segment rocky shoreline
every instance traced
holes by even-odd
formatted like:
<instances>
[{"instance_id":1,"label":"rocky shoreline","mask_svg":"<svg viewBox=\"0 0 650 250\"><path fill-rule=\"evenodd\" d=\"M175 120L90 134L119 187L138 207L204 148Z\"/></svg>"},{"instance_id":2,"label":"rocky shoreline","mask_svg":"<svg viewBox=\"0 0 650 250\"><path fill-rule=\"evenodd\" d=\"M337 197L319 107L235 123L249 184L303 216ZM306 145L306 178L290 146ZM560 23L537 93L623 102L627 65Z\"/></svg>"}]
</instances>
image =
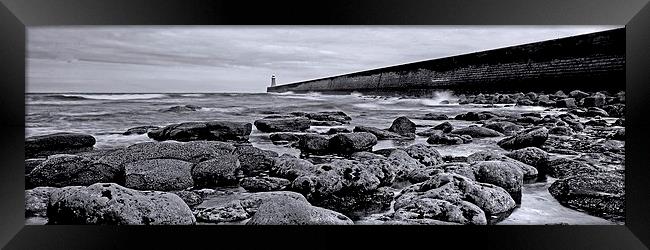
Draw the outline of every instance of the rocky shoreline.
<instances>
[{"instance_id":1,"label":"rocky shoreline","mask_svg":"<svg viewBox=\"0 0 650 250\"><path fill-rule=\"evenodd\" d=\"M544 181L549 177L556 179L549 187L550 194L564 206L616 222L625 220L624 177L625 153L625 93L587 92L576 90L570 92L460 95L458 100L447 100L462 105L495 107L494 111L466 112L450 117L444 114L430 113L418 117L398 116L383 129L357 124L343 111L277 113L254 121L233 122L226 121L185 122L163 126L145 126L128 129L124 134L146 134L152 141L114 149L96 149L93 135L73 133L60 133L25 138L26 219L36 223L59 224L300 224L353 224L370 214L383 214L371 220L364 220L363 224L413 224L436 225L459 224L495 224L507 217L521 205L523 184ZM442 155L436 147L443 145L455 147L490 138L503 152L477 151L465 156ZM301 150L299 157L254 147L249 141L253 127L266 134L272 143ZM501 111L497 108L504 105L541 106L554 111L554 115L543 115L539 112L519 113ZM373 150L377 143L386 140L411 141L420 139L424 142L401 147ZM176 106L160 112L191 112L201 108L194 106ZM332 128L325 132L314 131L310 127L347 125L351 128ZM466 121L472 125L456 128L450 121ZM431 121L436 124L417 124L411 120ZM423 125L425 130L416 132Z\"/></svg>"}]
</instances>

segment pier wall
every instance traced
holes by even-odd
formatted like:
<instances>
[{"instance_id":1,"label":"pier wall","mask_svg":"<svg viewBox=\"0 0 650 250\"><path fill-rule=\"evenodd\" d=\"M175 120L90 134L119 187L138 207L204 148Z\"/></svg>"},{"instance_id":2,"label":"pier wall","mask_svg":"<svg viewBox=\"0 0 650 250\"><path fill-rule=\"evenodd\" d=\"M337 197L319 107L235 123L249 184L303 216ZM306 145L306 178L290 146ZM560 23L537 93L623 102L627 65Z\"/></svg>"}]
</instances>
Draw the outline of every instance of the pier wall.
<instances>
[{"instance_id":1,"label":"pier wall","mask_svg":"<svg viewBox=\"0 0 650 250\"><path fill-rule=\"evenodd\" d=\"M347 93L354 92L366 93L422 94L443 90L462 92L499 91L503 92L575 90L604 90L617 91L625 89L625 28L527 44L454 56L417 62L294 83L267 88L267 92L297 92Z\"/></svg>"}]
</instances>

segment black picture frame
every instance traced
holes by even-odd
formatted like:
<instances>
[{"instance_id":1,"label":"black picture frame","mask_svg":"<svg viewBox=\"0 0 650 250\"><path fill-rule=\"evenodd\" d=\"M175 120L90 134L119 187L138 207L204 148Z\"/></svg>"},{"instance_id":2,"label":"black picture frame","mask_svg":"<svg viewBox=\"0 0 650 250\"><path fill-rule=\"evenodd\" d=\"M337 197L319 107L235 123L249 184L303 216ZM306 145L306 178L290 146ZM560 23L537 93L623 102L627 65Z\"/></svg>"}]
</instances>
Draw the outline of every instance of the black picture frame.
<instances>
[{"instance_id":1,"label":"black picture frame","mask_svg":"<svg viewBox=\"0 0 650 250\"><path fill-rule=\"evenodd\" d=\"M650 66L650 7L647 0L614 1L604 0L556 0L534 1L525 0L475 1L368 0L360 1L267 1L137 0L88 1L62 0L0 0L0 108L1 144L0 171L0 244L7 249L35 249L172 248L222 248L224 244L250 248L270 247L321 248L381 247L406 249L422 245L428 248L443 247L472 247L502 249L647 249L650 244L650 207L649 154L647 143L650 139L648 113ZM624 25L626 29L626 118L628 122L626 144L626 223L619 226L363 226L345 227L317 226L253 227L229 226L24 226L24 192L25 64L26 28L30 26L81 25L238 25Z\"/></svg>"}]
</instances>

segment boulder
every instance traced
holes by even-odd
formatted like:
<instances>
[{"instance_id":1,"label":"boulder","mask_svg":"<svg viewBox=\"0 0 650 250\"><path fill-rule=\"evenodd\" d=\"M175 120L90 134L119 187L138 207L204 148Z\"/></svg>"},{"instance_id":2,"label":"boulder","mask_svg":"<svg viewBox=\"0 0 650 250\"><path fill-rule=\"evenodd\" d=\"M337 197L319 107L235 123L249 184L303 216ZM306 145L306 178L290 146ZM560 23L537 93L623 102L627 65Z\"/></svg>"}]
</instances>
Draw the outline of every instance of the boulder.
<instances>
[{"instance_id":1,"label":"boulder","mask_svg":"<svg viewBox=\"0 0 650 250\"><path fill-rule=\"evenodd\" d=\"M440 136L442 136L446 133L441 130L439 130L432 128L419 132L417 132L416 135L421 136L429 137L435 135Z\"/></svg>"},{"instance_id":2,"label":"boulder","mask_svg":"<svg viewBox=\"0 0 650 250\"><path fill-rule=\"evenodd\" d=\"M268 150L264 150L253 146L248 144L238 145L233 152L237 157L239 161L241 170L244 175L249 176L254 175L258 173L268 171L273 164L274 160L278 155L276 152Z\"/></svg>"},{"instance_id":3,"label":"boulder","mask_svg":"<svg viewBox=\"0 0 650 250\"><path fill-rule=\"evenodd\" d=\"M126 148L110 151L100 157L97 162L120 168L125 163L151 159L175 159L195 163L211 159L223 154L229 154L233 152L235 148L231 145L223 142L209 141L195 141L186 143L176 142L148 142L135 144Z\"/></svg>"},{"instance_id":4,"label":"boulder","mask_svg":"<svg viewBox=\"0 0 650 250\"><path fill-rule=\"evenodd\" d=\"M181 191L176 191L170 192L180 197L189 207L193 207L202 203L203 201L203 197L199 194L197 192L185 190L179 190Z\"/></svg>"},{"instance_id":5,"label":"boulder","mask_svg":"<svg viewBox=\"0 0 650 250\"><path fill-rule=\"evenodd\" d=\"M427 143L432 144L438 144L451 145L468 143L472 141L472 140L471 136L467 135L449 134L433 134L427 139Z\"/></svg>"},{"instance_id":6,"label":"boulder","mask_svg":"<svg viewBox=\"0 0 650 250\"><path fill-rule=\"evenodd\" d=\"M524 174L518 166L512 163L503 161L481 161L476 163L472 166L476 169L476 181L495 185L504 188L512 197L516 203L521 203L521 189L523 185Z\"/></svg>"},{"instance_id":7,"label":"boulder","mask_svg":"<svg viewBox=\"0 0 650 250\"><path fill-rule=\"evenodd\" d=\"M613 123L613 126L623 126L624 128L625 124L625 118L623 117L618 119Z\"/></svg>"},{"instance_id":8,"label":"boulder","mask_svg":"<svg viewBox=\"0 0 650 250\"><path fill-rule=\"evenodd\" d=\"M622 129L616 129L614 133L610 135L610 138L616 140L625 141L625 128L620 128Z\"/></svg>"},{"instance_id":9,"label":"boulder","mask_svg":"<svg viewBox=\"0 0 650 250\"><path fill-rule=\"evenodd\" d=\"M539 172L537 169L532 166L514 159L508 157L502 154L490 151L480 151L473 153L466 158L469 163L475 163L485 161L496 161L507 162L510 164L507 166L512 166L516 167L521 170L524 176L524 179L532 179L537 177Z\"/></svg>"},{"instance_id":10,"label":"boulder","mask_svg":"<svg viewBox=\"0 0 650 250\"><path fill-rule=\"evenodd\" d=\"M536 147L528 147L516 150L506 153L505 156L534 167L538 169L544 168L550 157L546 152Z\"/></svg>"},{"instance_id":11,"label":"boulder","mask_svg":"<svg viewBox=\"0 0 650 250\"><path fill-rule=\"evenodd\" d=\"M549 187L549 192L563 205L571 208L586 212L593 215L609 219L619 220L623 220L625 216L625 184L623 174L615 172L601 172L603 173L581 174L558 180Z\"/></svg>"},{"instance_id":12,"label":"boulder","mask_svg":"<svg viewBox=\"0 0 650 250\"><path fill-rule=\"evenodd\" d=\"M471 180L475 180L475 169L470 166L469 164L460 162L454 163L446 163L428 167L415 169L408 173L407 180L411 183L418 183L426 181L432 177L438 174L443 173L451 173L460 175L468 178Z\"/></svg>"},{"instance_id":13,"label":"boulder","mask_svg":"<svg viewBox=\"0 0 650 250\"><path fill-rule=\"evenodd\" d=\"M155 126L147 125L149 126L141 126L130 128L122 134L125 135L134 135L132 134L140 135L148 133L150 131L160 129L159 127Z\"/></svg>"},{"instance_id":14,"label":"boulder","mask_svg":"<svg viewBox=\"0 0 650 250\"><path fill-rule=\"evenodd\" d=\"M240 186L250 192L261 192L278 191L282 190L286 187L292 183L289 180L281 178L264 176L266 177L249 177L243 178L240 182Z\"/></svg>"},{"instance_id":15,"label":"boulder","mask_svg":"<svg viewBox=\"0 0 650 250\"><path fill-rule=\"evenodd\" d=\"M505 135L512 135L523 129L523 126L515 124L511 122L505 121L502 121L498 122L492 122L484 124L483 127L496 131Z\"/></svg>"},{"instance_id":16,"label":"boulder","mask_svg":"<svg viewBox=\"0 0 650 250\"><path fill-rule=\"evenodd\" d=\"M504 136L503 134L488 128L475 126L470 126L464 128L458 129L451 131L452 134L467 135L471 136L473 138L494 137L497 137Z\"/></svg>"},{"instance_id":17,"label":"boulder","mask_svg":"<svg viewBox=\"0 0 650 250\"><path fill-rule=\"evenodd\" d=\"M418 119L427 120L448 120L449 118L448 116L444 114L434 113L428 113Z\"/></svg>"},{"instance_id":18,"label":"boulder","mask_svg":"<svg viewBox=\"0 0 650 250\"><path fill-rule=\"evenodd\" d=\"M183 106L174 106L166 109L162 109L159 111L164 112L185 112L196 111L202 109L202 107L194 105L185 105Z\"/></svg>"},{"instance_id":19,"label":"boulder","mask_svg":"<svg viewBox=\"0 0 650 250\"><path fill-rule=\"evenodd\" d=\"M347 128L331 128L324 134L331 135L332 135L340 133L351 133L352 131Z\"/></svg>"},{"instance_id":20,"label":"boulder","mask_svg":"<svg viewBox=\"0 0 650 250\"><path fill-rule=\"evenodd\" d=\"M598 172L596 168L588 164L583 162L570 159L562 158L552 160L548 161L545 167L539 171L552 177L561 179L580 174L591 174L595 172Z\"/></svg>"},{"instance_id":21,"label":"boulder","mask_svg":"<svg viewBox=\"0 0 650 250\"><path fill-rule=\"evenodd\" d=\"M216 223L231 222L242 221L251 218L258 210L263 203L271 200L287 198L307 202L304 196L298 193L286 191L275 191L273 192L241 193L229 193L218 197L210 202L205 202L199 205L194 208L194 214L198 222Z\"/></svg>"},{"instance_id":22,"label":"boulder","mask_svg":"<svg viewBox=\"0 0 650 250\"><path fill-rule=\"evenodd\" d=\"M356 132L352 133L348 133L340 134L336 135L329 139L329 150L336 153L349 154L360 151L367 151L371 150L374 145L377 144L377 137L371 133L363 132Z\"/></svg>"},{"instance_id":23,"label":"boulder","mask_svg":"<svg viewBox=\"0 0 650 250\"><path fill-rule=\"evenodd\" d=\"M352 225L353 221L344 215L340 213L323 208L313 206L305 201L284 197L277 197L279 198L269 200L261 204L256 212L247 223L249 225Z\"/></svg>"},{"instance_id":24,"label":"boulder","mask_svg":"<svg viewBox=\"0 0 650 250\"><path fill-rule=\"evenodd\" d=\"M32 170L45 161L46 161L46 158L36 158L32 159L25 159L25 175L29 174Z\"/></svg>"},{"instance_id":25,"label":"boulder","mask_svg":"<svg viewBox=\"0 0 650 250\"><path fill-rule=\"evenodd\" d=\"M402 116L394 120L388 131L394 132L400 135L410 137L414 137L415 131L416 131L416 127L415 123L414 123L406 117Z\"/></svg>"},{"instance_id":26,"label":"boulder","mask_svg":"<svg viewBox=\"0 0 650 250\"><path fill-rule=\"evenodd\" d=\"M575 90L570 92L569 91L569 96L575 98L580 99L589 96L589 94L585 92L579 90Z\"/></svg>"},{"instance_id":27,"label":"boulder","mask_svg":"<svg viewBox=\"0 0 650 250\"><path fill-rule=\"evenodd\" d=\"M310 121L307 117L293 116L268 116L261 119L255 121L254 124L259 131L264 132L293 132L304 131L310 128Z\"/></svg>"},{"instance_id":28,"label":"boulder","mask_svg":"<svg viewBox=\"0 0 650 250\"><path fill-rule=\"evenodd\" d=\"M240 122L218 121L210 121L206 122L189 122L169 125L157 130L152 130L147 133L148 137L158 141L174 140L183 142L192 141L199 141L203 140L214 141L247 141L252 130L252 126L250 123Z\"/></svg>"},{"instance_id":29,"label":"boulder","mask_svg":"<svg viewBox=\"0 0 650 250\"><path fill-rule=\"evenodd\" d=\"M325 112L306 113L301 116L304 116L312 120L323 121L333 121L345 124L349 123L350 120L351 122L351 117L350 117L345 113L341 111L323 111ZM291 114L298 115L298 113L297 113L293 113Z\"/></svg>"},{"instance_id":30,"label":"boulder","mask_svg":"<svg viewBox=\"0 0 650 250\"><path fill-rule=\"evenodd\" d=\"M425 166L432 166L437 165L443 163L442 157L438 151L432 146L424 144L414 144L404 149L405 152L411 157L417 160Z\"/></svg>"},{"instance_id":31,"label":"boulder","mask_svg":"<svg viewBox=\"0 0 650 250\"><path fill-rule=\"evenodd\" d=\"M125 164L125 183L124 187L139 190L146 190L167 191L182 190L193 186L193 182L191 173L192 163L184 161L172 159L152 159L133 162Z\"/></svg>"},{"instance_id":32,"label":"boulder","mask_svg":"<svg viewBox=\"0 0 650 250\"><path fill-rule=\"evenodd\" d=\"M568 108L570 109L577 108L577 106L574 98L564 98L566 99L561 99L556 101L556 107L561 108Z\"/></svg>"},{"instance_id":33,"label":"boulder","mask_svg":"<svg viewBox=\"0 0 650 250\"><path fill-rule=\"evenodd\" d=\"M113 183L98 183L88 186L77 186L65 187L52 192L48 206L48 219L50 224L90 224L113 225L186 225L195 224L196 220L187 204L175 194L156 191L138 191L126 188Z\"/></svg>"},{"instance_id":34,"label":"boulder","mask_svg":"<svg viewBox=\"0 0 650 250\"><path fill-rule=\"evenodd\" d=\"M191 174L195 185L199 187L230 186L237 184L238 178L242 172L238 158L236 155L228 154L223 154L210 160L201 162L194 165L191 170Z\"/></svg>"},{"instance_id":35,"label":"boulder","mask_svg":"<svg viewBox=\"0 0 650 250\"><path fill-rule=\"evenodd\" d=\"M605 105L605 96L601 94L597 94L595 95L583 98L581 101L582 102L582 106L589 107L600 107L604 105Z\"/></svg>"},{"instance_id":36,"label":"boulder","mask_svg":"<svg viewBox=\"0 0 650 250\"><path fill-rule=\"evenodd\" d=\"M505 149L519 149L527 147L538 147L542 146L548 137L548 129L544 127L534 127L522 131L516 135L506 138L496 143L501 147Z\"/></svg>"},{"instance_id":37,"label":"boulder","mask_svg":"<svg viewBox=\"0 0 650 250\"><path fill-rule=\"evenodd\" d=\"M25 217L47 217L47 207L50 196L53 191L57 190L57 188L51 187L38 187L29 190L25 190Z\"/></svg>"},{"instance_id":38,"label":"boulder","mask_svg":"<svg viewBox=\"0 0 650 250\"><path fill-rule=\"evenodd\" d=\"M338 126L342 125L342 123L335 121L319 121L311 120L310 122L310 126Z\"/></svg>"},{"instance_id":39,"label":"boulder","mask_svg":"<svg viewBox=\"0 0 650 250\"><path fill-rule=\"evenodd\" d=\"M356 126L353 131L356 132L367 132L372 134L376 136L378 140L393 139L402 139L406 138L397 133L386 130L373 127L363 126Z\"/></svg>"},{"instance_id":40,"label":"boulder","mask_svg":"<svg viewBox=\"0 0 650 250\"><path fill-rule=\"evenodd\" d=\"M569 127L565 126L557 126L552 128L551 128L548 133L553 135L570 136L573 134L573 130Z\"/></svg>"},{"instance_id":41,"label":"boulder","mask_svg":"<svg viewBox=\"0 0 650 250\"><path fill-rule=\"evenodd\" d=\"M303 154L325 154L329 153L330 140L326 137L322 135L314 134L306 134L301 136L299 141L295 144L298 149L300 149Z\"/></svg>"},{"instance_id":42,"label":"boulder","mask_svg":"<svg viewBox=\"0 0 650 250\"><path fill-rule=\"evenodd\" d=\"M432 128L435 130L440 130L444 132L444 133L448 133L452 131L453 130L453 126L448 122L444 122L442 123L437 125Z\"/></svg>"},{"instance_id":43,"label":"boulder","mask_svg":"<svg viewBox=\"0 0 650 250\"><path fill-rule=\"evenodd\" d=\"M85 157L74 155L68 155L62 154L51 156L45 161L32 170L27 176L30 185L36 187L41 186L59 187L81 185L88 185L100 182L113 182L122 183L124 179L124 169L110 165L99 163Z\"/></svg>"},{"instance_id":44,"label":"boulder","mask_svg":"<svg viewBox=\"0 0 650 250\"><path fill-rule=\"evenodd\" d=\"M459 120L472 121L487 120L496 117L496 115L489 113L483 112L479 113L473 112L468 112L466 113L457 115L454 119Z\"/></svg>"},{"instance_id":45,"label":"boulder","mask_svg":"<svg viewBox=\"0 0 650 250\"><path fill-rule=\"evenodd\" d=\"M602 109L608 113L610 117L624 117L625 115L625 105L624 103L622 104L612 104L603 106Z\"/></svg>"},{"instance_id":46,"label":"boulder","mask_svg":"<svg viewBox=\"0 0 650 250\"><path fill-rule=\"evenodd\" d=\"M53 134L34 136L25 138L25 158L34 158L47 156L57 154L71 154L91 150L96 142L95 138L91 135L76 133L55 133Z\"/></svg>"},{"instance_id":47,"label":"boulder","mask_svg":"<svg viewBox=\"0 0 650 250\"><path fill-rule=\"evenodd\" d=\"M276 141L290 141L288 142L296 141L300 140L301 135L296 134L287 132L279 132L277 133L273 133L269 135L270 140L275 142Z\"/></svg>"}]
</instances>

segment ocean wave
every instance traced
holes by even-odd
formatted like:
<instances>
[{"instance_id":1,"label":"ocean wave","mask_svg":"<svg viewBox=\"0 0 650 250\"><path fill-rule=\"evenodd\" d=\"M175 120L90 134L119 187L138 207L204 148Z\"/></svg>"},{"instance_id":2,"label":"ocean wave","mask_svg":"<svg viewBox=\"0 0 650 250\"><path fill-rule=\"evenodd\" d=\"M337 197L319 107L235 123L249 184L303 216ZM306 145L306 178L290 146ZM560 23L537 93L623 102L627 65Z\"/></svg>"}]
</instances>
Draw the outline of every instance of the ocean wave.
<instances>
[{"instance_id":1,"label":"ocean wave","mask_svg":"<svg viewBox=\"0 0 650 250\"><path fill-rule=\"evenodd\" d=\"M179 96L184 97L203 97L206 95L204 94L182 94Z\"/></svg>"},{"instance_id":2,"label":"ocean wave","mask_svg":"<svg viewBox=\"0 0 650 250\"><path fill-rule=\"evenodd\" d=\"M165 98L169 95L161 94L62 94L58 95L52 95L48 97L67 100L131 100L154 99Z\"/></svg>"}]
</instances>

